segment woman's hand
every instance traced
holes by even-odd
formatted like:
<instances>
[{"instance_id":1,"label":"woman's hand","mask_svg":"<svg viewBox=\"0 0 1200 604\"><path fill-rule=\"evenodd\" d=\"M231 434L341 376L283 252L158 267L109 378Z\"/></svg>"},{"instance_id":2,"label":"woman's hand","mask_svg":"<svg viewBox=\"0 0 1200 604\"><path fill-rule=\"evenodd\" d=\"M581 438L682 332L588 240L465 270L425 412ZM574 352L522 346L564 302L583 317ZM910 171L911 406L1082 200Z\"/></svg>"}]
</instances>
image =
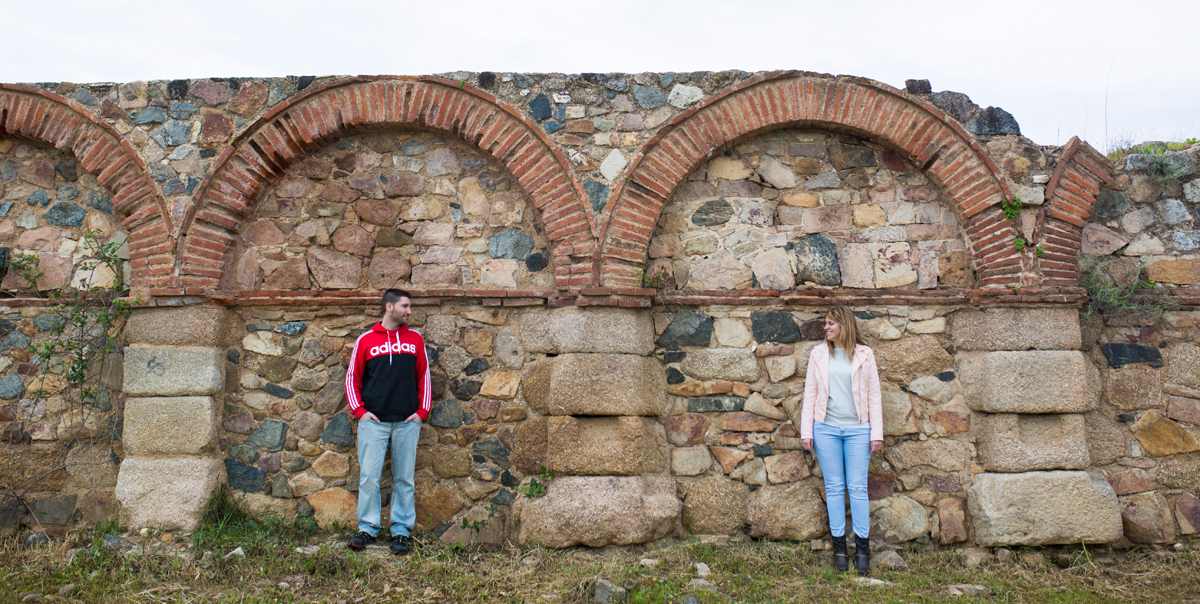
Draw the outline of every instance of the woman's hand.
<instances>
[{"instance_id":1,"label":"woman's hand","mask_svg":"<svg viewBox=\"0 0 1200 604\"><path fill-rule=\"evenodd\" d=\"M813 439L802 439L802 445L805 451L813 452Z\"/></svg>"},{"instance_id":2,"label":"woman's hand","mask_svg":"<svg viewBox=\"0 0 1200 604\"><path fill-rule=\"evenodd\" d=\"M870 443L870 451L872 454L881 451L883 447L883 441L879 440L871 440Z\"/></svg>"}]
</instances>

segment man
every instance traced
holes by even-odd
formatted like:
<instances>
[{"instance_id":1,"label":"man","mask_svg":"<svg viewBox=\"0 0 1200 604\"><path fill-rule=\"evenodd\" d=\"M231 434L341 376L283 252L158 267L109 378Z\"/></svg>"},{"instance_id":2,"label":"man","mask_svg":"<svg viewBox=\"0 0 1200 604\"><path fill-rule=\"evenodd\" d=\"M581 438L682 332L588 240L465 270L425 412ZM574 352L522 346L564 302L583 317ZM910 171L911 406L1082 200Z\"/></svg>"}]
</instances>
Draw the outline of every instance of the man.
<instances>
[{"instance_id":1,"label":"man","mask_svg":"<svg viewBox=\"0 0 1200 604\"><path fill-rule=\"evenodd\" d=\"M381 528L381 497L379 480L390 440L393 482L390 507L391 554L408 554L409 538L416 519L413 483L416 450L422 422L428 417L431 407L431 383L423 337L407 325L412 310L410 293L390 288L382 297L382 320L357 338L346 377L346 396L350 410L358 421L357 445L360 470L358 504L358 533L348 543L349 549L360 550L374 542Z\"/></svg>"}]
</instances>

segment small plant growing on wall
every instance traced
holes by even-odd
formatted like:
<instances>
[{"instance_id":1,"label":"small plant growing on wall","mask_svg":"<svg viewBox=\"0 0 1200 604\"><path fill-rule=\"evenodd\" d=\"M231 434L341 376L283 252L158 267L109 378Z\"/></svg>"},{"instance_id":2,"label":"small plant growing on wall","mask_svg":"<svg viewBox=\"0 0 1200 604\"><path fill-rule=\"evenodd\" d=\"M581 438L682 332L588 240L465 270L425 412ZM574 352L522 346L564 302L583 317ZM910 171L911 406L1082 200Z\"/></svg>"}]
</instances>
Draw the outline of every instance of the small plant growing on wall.
<instances>
[{"instance_id":1,"label":"small plant growing on wall","mask_svg":"<svg viewBox=\"0 0 1200 604\"><path fill-rule=\"evenodd\" d=\"M32 524L42 521L30 505L33 494L54 490L46 485L49 478L62 475L70 466L105 466L118 456L113 445L119 438L119 410L115 409L115 392L105 385L105 377L119 368L113 355L119 353L124 326L138 300L125 299L124 259L119 256L120 242L101 243L96 232L88 231L81 236L84 255L75 279L67 286L40 292L35 288L40 274L36 255L14 254L9 266L30 289L25 295L42 297L43 312L33 323L39 328L32 336L15 330L8 341L27 350L28 360L15 367L17 372L3 378L19 400L13 405L14 419L2 437L5 451L5 482L0 485L0 501L18 517L28 514ZM34 376L27 389L21 381L21 376ZM95 476L101 472L81 472L79 476Z\"/></svg>"},{"instance_id":2,"label":"small plant growing on wall","mask_svg":"<svg viewBox=\"0 0 1200 604\"><path fill-rule=\"evenodd\" d=\"M1089 303L1080 310L1086 317L1097 312L1110 315L1141 314L1157 316L1174 305L1166 292L1158 284L1141 278L1141 266L1136 267L1131 270L1121 271L1114 258L1103 258L1091 255L1082 255L1080 262L1080 284L1089 292Z\"/></svg>"}]
</instances>

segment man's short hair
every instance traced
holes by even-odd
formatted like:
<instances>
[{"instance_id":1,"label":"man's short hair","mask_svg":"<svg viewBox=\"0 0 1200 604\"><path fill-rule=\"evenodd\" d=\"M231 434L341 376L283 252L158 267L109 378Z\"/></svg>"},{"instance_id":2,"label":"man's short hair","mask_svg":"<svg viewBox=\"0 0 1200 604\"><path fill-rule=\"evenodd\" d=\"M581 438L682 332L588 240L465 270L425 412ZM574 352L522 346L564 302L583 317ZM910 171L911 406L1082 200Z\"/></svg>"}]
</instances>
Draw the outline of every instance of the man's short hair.
<instances>
[{"instance_id":1,"label":"man's short hair","mask_svg":"<svg viewBox=\"0 0 1200 604\"><path fill-rule=\"evenodd\" d=\"M394 303L398 302L400 298L405 297L409 298L411 302L412 297L410 293L404 290L398 289L388 289L383 294L381 302L381 315L386 313L386 308L389 303Z\"/></svg>"}]
</instances>

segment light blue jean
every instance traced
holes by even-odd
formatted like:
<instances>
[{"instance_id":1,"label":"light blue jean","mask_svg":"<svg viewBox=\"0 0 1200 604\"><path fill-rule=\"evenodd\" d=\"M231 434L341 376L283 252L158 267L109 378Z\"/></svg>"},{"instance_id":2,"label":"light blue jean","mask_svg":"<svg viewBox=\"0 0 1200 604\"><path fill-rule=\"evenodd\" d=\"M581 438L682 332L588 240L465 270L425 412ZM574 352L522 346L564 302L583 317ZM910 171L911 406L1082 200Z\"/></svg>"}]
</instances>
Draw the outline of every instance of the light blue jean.
<instances>
[{"instance_id":1,"label":"light blue jean","mask_svg":"<svg viewBox=\"0 0 1200 604\"><path fill-rule=\"evenodd\" d=\"M840 537L845 535L845 497L848 489L854 535L868 539L870 525L867 481L870 458L870 425L852 428L840 428L814 421L813 432L814 450L820 464L824 480L831 536Z\"/></svg>"},{"instance_id":2,"label":"light blue jean","mask_svg":"<svg viewBox=\"0 0 1200 604\"><path fill-rule=\"evenodd\" d=\"M416 450L421 428L421 422L377 422L370 420L361 420L358 426L357 447L360 470L357 514L359 531L377 536L381 529L381 494L379 481L390 441L391 447L393 481L390 504L391 536L410 535L416 519L413 480Z\"/></svg>"}]
</instances>

